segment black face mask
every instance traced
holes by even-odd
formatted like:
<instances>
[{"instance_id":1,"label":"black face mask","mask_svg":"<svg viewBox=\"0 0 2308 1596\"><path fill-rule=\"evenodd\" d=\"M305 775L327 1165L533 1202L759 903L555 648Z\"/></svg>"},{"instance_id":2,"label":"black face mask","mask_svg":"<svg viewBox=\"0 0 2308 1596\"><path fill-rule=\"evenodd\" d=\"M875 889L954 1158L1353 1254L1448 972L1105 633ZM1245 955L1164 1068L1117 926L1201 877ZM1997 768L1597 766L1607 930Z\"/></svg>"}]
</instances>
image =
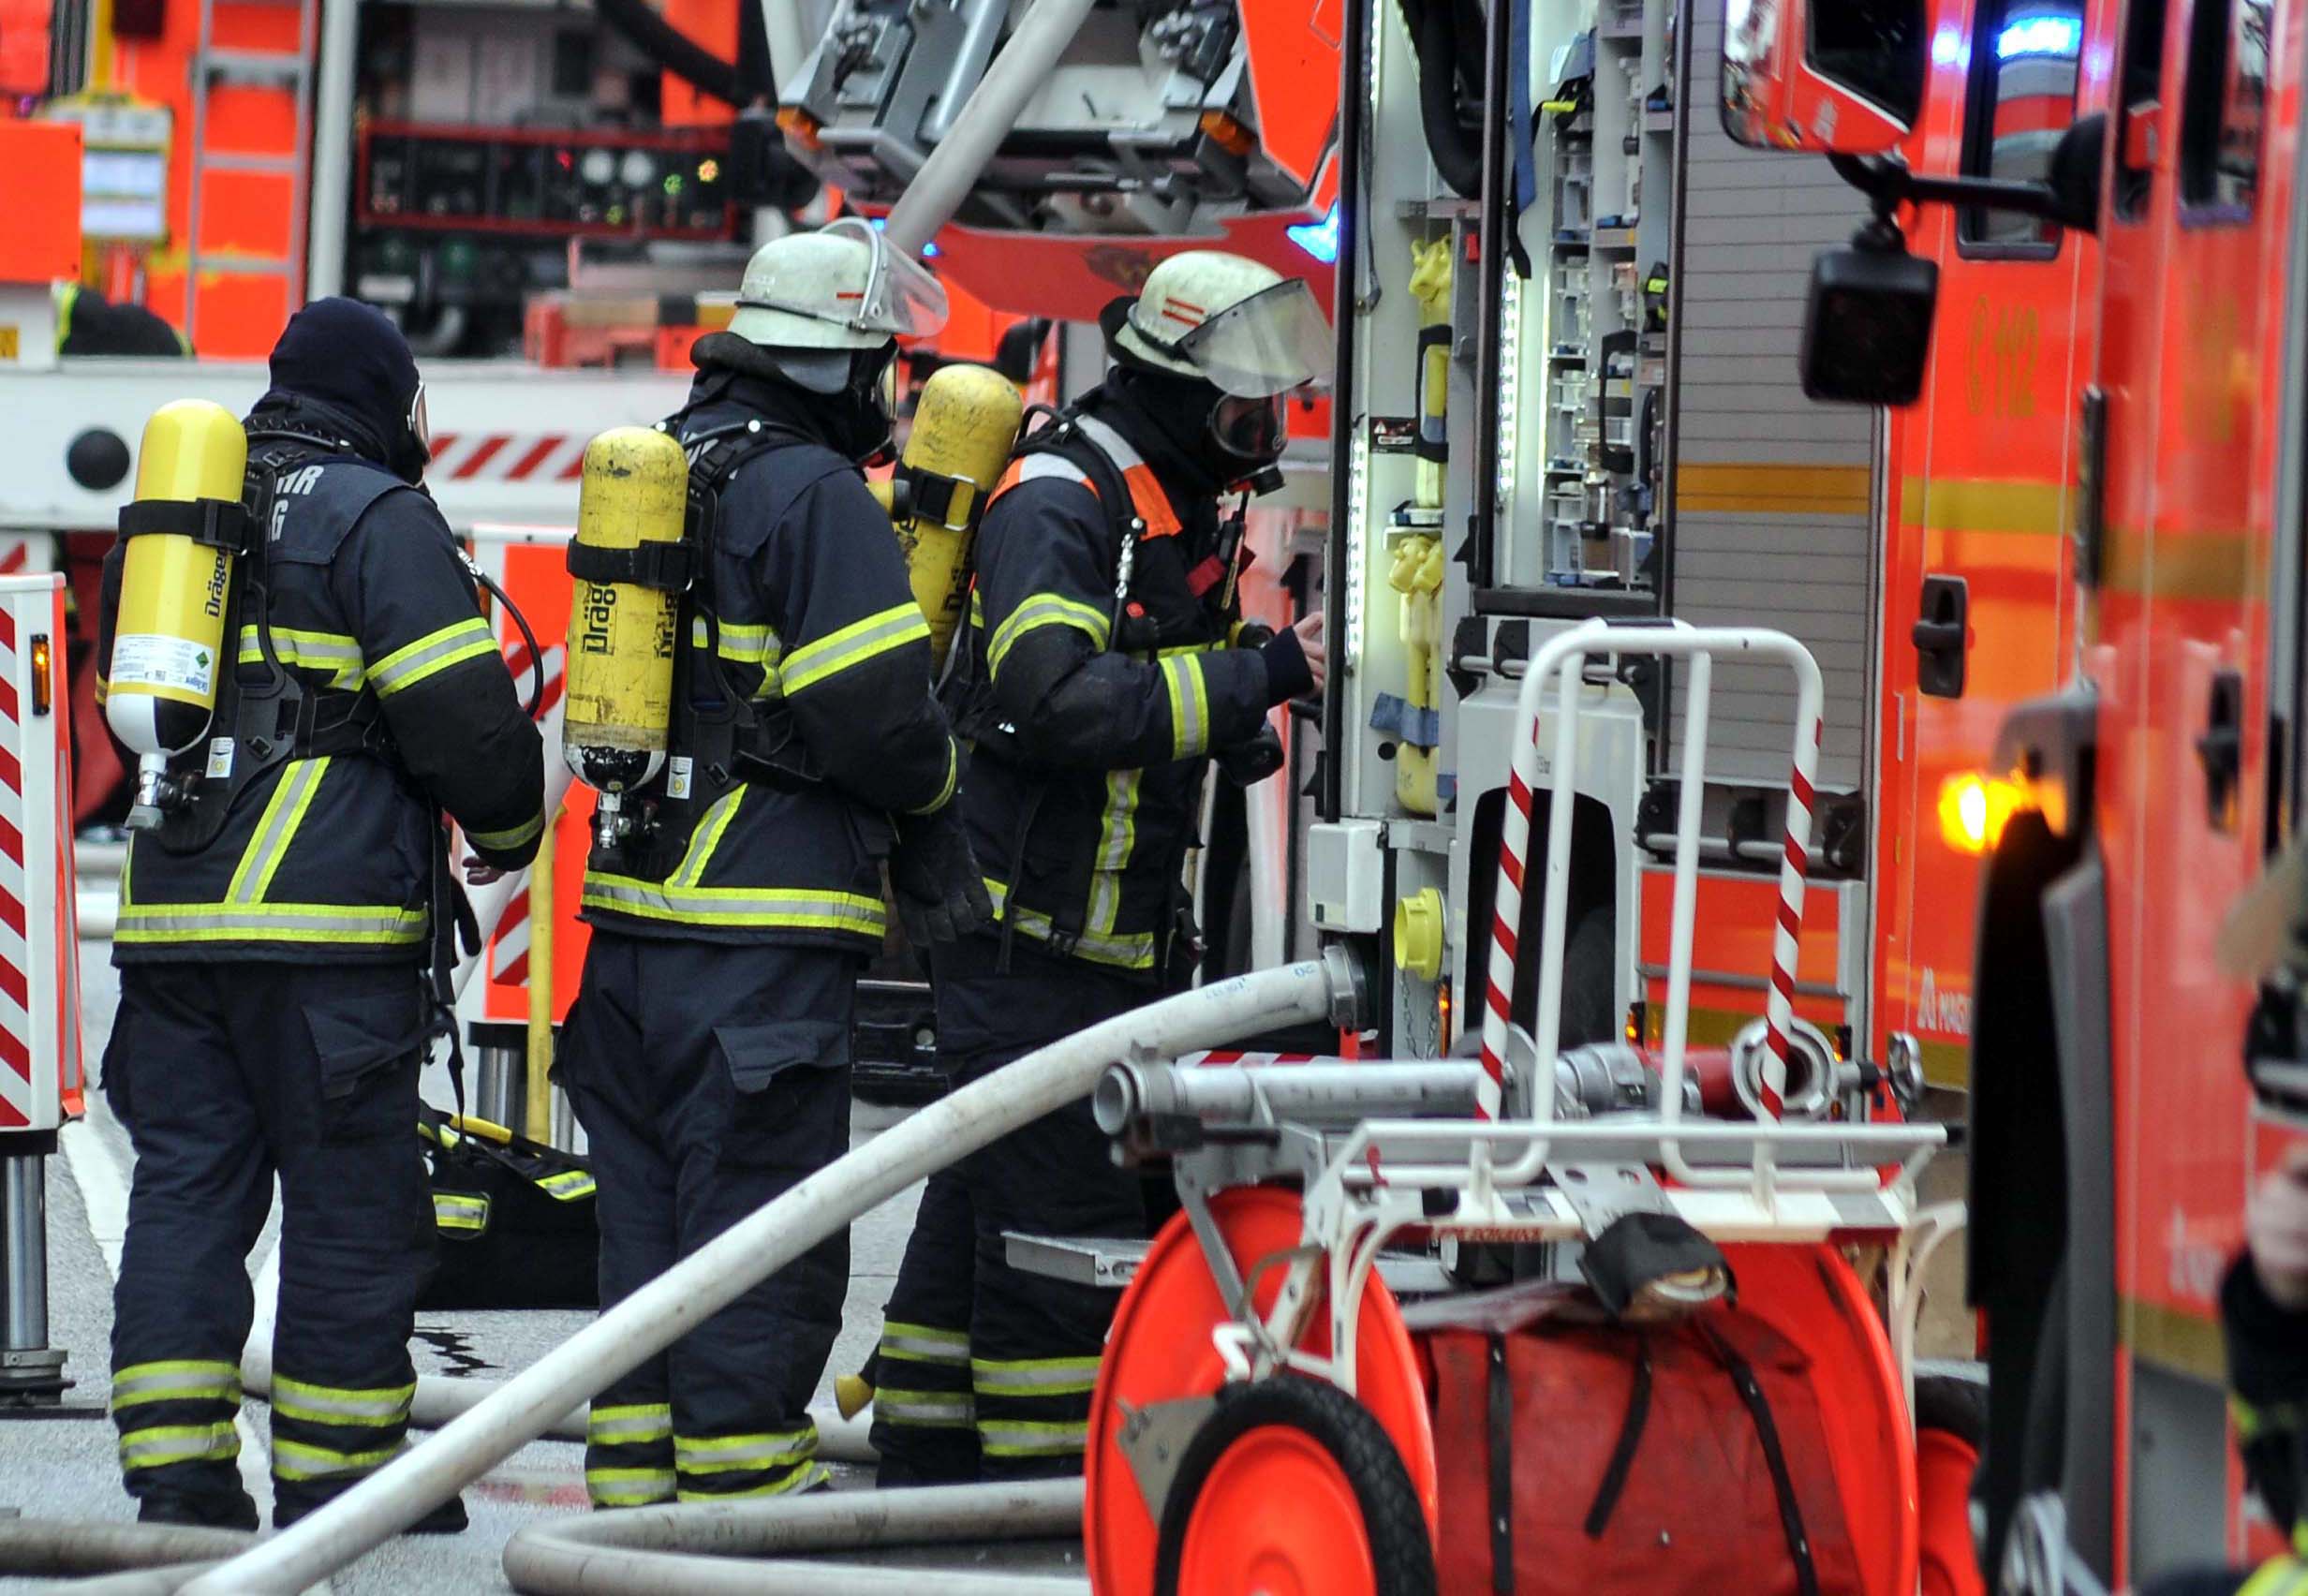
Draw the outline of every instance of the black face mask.
<instances>
[{"instance_id":1,"label":"black face mask","mask_svg":"<svg viewBox=\"0 0 2308 1596\"><path fill-rule=\"evenodd\" d=\"M894 457L891 406L884 399L883 381L896 356L895 343L878 348L857 351L851 356L850 379L840 392L823 397L821 414L829 446L865 467L886 464Z\"/></svg>"}]
</instances>

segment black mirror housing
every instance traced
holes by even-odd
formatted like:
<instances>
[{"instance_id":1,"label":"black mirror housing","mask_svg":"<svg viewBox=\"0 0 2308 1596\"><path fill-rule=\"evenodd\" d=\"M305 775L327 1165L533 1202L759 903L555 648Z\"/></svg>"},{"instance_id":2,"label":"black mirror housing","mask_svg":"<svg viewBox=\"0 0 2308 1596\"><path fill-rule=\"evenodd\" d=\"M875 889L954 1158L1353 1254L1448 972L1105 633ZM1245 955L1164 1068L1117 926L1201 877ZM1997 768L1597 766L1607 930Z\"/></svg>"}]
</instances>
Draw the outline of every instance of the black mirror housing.
<instances>
[{"instance_id":1,"label":"black mirror housing","mask_svg":"<svg viewBox=\"0 0 2308 1596\"><path fill-rule=\"evenodd\" d=\"M1937 263L1911 256L1894 240L1887 248L1872 228L1864 229L1852 247L1822 253L1814 261L1799 359L1803 392L1812 400L1889 406L1911 405L1921 393L1931 346L1938 281Z\"/></svg>"}]
</instances>

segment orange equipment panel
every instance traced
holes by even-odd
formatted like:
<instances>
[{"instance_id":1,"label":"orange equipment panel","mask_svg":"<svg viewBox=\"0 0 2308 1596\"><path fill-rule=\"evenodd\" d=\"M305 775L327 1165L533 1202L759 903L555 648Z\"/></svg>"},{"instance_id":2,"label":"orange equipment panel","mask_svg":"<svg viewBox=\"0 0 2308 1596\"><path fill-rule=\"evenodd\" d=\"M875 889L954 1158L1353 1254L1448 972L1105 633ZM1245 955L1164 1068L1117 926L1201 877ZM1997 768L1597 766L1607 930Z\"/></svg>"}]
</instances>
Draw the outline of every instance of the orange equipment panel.
<instances>
[{"instance_id":1,"label":"orange equipment panel","mask_svg":"<svg viewBox=\"0 0 2308 1596\"><path fill-rule=\"evenodd\" d=\"M0 281L36 285L78 278L81 251L81 129L73 123L0 120L0 171L8 172L10 203L7 228L0 230Z\"/></svg>"}]
</instances>

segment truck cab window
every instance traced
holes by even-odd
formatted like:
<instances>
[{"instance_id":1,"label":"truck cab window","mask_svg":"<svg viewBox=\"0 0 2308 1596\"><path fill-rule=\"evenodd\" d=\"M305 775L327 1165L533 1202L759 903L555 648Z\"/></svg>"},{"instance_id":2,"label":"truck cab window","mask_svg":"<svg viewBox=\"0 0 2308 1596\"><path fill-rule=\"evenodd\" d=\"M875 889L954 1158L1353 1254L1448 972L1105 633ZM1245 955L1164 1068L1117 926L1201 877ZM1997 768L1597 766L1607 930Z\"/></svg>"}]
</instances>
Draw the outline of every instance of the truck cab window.
<instances>
[{"instance_id":1,"label":"truck cab window","mask_svg":"<svg viewBox=\"0 0 2308 1596\"><path fill-rule=\"evenodd\" d=\"M1815 71L1872 101L1902 123L1912 127L1920 113L1924 91L1926 16L1922 0L1835 0L1829 4L1813 4L1809 12L1808 65Z\"/></svg>"},{"instance_id":2,"label":"truck cab window","mask_svg":"<svg viewBox=\"0 0 2308 1596\"><path fill-rule=\"evenodd\" d=\"M2048 182L2053 151L2075 117L2083 23L2082 0L1991 0L1980 8L1974 46L1962 168L1967 175L2022 182ZM1971 207L1962 214L1961 239L1967 253L2010 254L2049 258L2057 251L2059 228L2052 222Z\"/></svg>"},{"instance_id":3,"label":"truck cab window","mask_svg":"<svg viewBox=\"0 0 2308 1596\"><path fill-rule=\"evenodd\" d=\"M2272 0L2199 0L2192 18L2182 128L2181 169L2182 203L2209 221L2242 219L2250 214L2255 201L2265 105Z\"/></svg>"}]
</instances>

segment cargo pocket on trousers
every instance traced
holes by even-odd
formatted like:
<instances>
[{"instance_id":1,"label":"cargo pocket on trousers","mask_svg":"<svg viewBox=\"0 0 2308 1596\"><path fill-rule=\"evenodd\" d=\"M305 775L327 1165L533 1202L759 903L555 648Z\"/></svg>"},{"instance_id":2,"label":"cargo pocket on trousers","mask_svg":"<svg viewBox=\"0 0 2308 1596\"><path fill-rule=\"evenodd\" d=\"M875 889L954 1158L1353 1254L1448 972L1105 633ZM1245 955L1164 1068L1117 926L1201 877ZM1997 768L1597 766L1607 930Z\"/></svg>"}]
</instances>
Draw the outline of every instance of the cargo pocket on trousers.
<instances>
[{"instance_id":1,"label":"cargo pocket on trousers","mask_svg":"<svg viewBox=\"0 0 2308 1596\"><path fill-rule=\"evenodd\" d=\"M373 1089L393 1079L404 1065L413 1071L425 1046L422 1000L412 981L407 994L362 993L306 999L302 1008L318 1063L323 1135L327 1140L408 1133L407 1114L398 1112L397 1093Z\"/></svg>"},{"instance_id":2,"label":"cargo pocket on trousers","mask_svg":"<svg viewBox=\"0 0 2308 1596\"><path fill-rule=\"evenodd\" d=\"M715 1027L714 1035L732 1088L731 1162L753 1165L782 1162L791 1150L838 1134L846 1146L847 1092L837 1089L831 1094L841 1099L838 1131L826 1131L808 1123L812 1117L825 1117L826 1071L840 1070L851 1062L851 1037L848 1026L838 1021L785 1021L761 1025Z\"/></svg>"}]
</instances>

